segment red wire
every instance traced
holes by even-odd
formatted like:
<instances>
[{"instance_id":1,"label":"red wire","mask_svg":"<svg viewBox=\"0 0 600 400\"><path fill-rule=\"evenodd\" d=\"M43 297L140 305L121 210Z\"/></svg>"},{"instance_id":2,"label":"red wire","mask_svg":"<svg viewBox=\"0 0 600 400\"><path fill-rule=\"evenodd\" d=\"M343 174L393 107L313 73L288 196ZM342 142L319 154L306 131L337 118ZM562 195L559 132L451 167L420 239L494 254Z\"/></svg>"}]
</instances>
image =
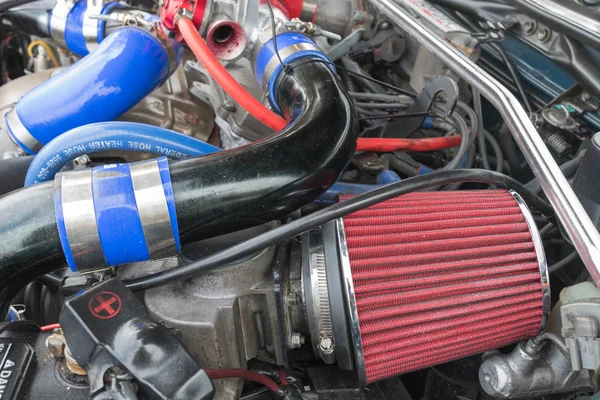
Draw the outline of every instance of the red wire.
<instances>
[{"instance_id":1,"label":"red wire","mask_svg":"<svg viewBox=\"0 0 600 400\"><path fill-rule=\"evenodd\" d=\"M212 379L240 378L253 381L261 384L265 386L275 393L278 393L280 389L279 385L271 379L265 376L253 371L242 369L230 368L232 369L205 369L208 376Z\"/></svg>"},{"instance_id":2,"label":"red wire","mask_svg":"<svg viewBox=\"0 0 600 400\"><path fill-rule=\"evenodd\" d=\"M459 146L461 142L461 136L455 135L456 136L415 139L417 138L403 139L366 138L359 138L357 142L357 151L390 152L399 150L420 151L431 151L444 149Z\"/></svg>"},{"instance_id":3,"label":"red wire","mask_svg":"<svg viewBox=\"0 0 600 400\"><path fill-rule=\"evenodd\" d=\"M287 376L284 369L280 367L279 372L279 379L281 383L281 384L285 386L289 384L289 381L287 380Z\"/></svg>"},{"instance_id":4,"label":"red wire","mask_svg":"<svg viewBox=\"0 0 600 400\"><path fill-rule=\"evenodd\" d=\"M40 327L40 330L43 332L50 331L56 329L61 329L60 324L56 323L55 324L51 324Z\"/></svg>"},{"instance_id":5,"label":"red wire","mask_svg":"<svg viewBox=\"0 0 600 400\"><path fill-rule=\"evenodd\" d=\"M257 119L275 131L279 131L287 125L287 121L267 108L247 92L228 72L210 50L195 28L191 20L184 18L180 18L178 22L179 29L182 36L194 54L215 80L235 101Z\"/></svg>"}]
</instances>

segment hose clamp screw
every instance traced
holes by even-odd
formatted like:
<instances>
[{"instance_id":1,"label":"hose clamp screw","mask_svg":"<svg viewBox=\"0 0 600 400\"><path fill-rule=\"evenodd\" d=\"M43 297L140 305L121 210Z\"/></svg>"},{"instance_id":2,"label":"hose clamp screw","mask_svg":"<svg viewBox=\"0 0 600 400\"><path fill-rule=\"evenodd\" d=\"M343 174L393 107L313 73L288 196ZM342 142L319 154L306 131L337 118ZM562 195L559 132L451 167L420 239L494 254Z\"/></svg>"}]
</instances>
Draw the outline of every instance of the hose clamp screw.
<instances>
[{"instance_id":1,"label":"hose clamp screw","mask_svg":"<svg viewBox=\"0 0 600 400\"><path fill-rule=\"evenodd\" d=\"M328 337L325 337L321 339L319 345L320 349L324 352L330 352L333 348L333 343L332 339Z\"/></svg>"}]
</instances>

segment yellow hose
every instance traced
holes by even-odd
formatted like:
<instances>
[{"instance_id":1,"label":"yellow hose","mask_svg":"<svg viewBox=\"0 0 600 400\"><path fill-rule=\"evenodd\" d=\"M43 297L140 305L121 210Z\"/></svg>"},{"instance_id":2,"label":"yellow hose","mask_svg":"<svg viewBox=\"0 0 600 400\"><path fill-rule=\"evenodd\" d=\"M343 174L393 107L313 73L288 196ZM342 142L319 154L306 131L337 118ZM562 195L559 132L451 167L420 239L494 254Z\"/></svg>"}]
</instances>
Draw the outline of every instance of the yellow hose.
<instances>
[{"instance_id":1,"label":"yellow hose","mask_svg":"<svg viewBox=\"0 0 600 400\"><path fill-rule=\"evenodd\" d=\"M48 55L53 63L55 67L59 67L60 63L56 57L56 56L52 48L45 41L41 40L36 40L31 42L28 46L27 51L27 52L30 58L34 56L33 51L34 47L38 45L42 46L46 51Z\"/></svg>"}]
</instances>

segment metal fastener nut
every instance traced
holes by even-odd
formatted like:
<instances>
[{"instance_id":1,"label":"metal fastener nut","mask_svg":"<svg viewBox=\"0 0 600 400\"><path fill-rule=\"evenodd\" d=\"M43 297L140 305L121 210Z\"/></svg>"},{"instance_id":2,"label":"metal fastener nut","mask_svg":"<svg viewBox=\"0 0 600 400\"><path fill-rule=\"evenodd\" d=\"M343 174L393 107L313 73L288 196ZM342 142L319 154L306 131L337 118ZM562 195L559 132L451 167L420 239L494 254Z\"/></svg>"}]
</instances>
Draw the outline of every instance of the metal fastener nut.
<instances>
[{"instance_id":1,"label":"metal fastener nut","mask_svg":"<svg viewBox=\"0 0 600 400\"><path fill-rule=\"evenodd\" d=\"M60 358L64 357L65 348L66 344L64 336L62 333L52 333L46 340L46 346L49 352L51 353L56 357Z\"/></svg>"},{"instance_id":2,"label":"metal fastener nut","mask_svg":"<svg viewBox=\"0 0 600 400\"><path fill-rule=\"evenodd\" d=\"M230 100L227 99L223 101L222 104L223 109L224 109L230 112L235 112L236 110L235 104Z\"/></svg>"},{"instance_id":3,"label":"metal fastener nut","mask_svg":"<svg viewBox=\"0 0 600 400\"><path fill-rule=\"evenodd\" d=\"M545 43L546 43L550 40L552 36L552 32L550 29L546 28L541 28L537 33L537 38L540 42Z\"/></svg>"},{"instance_id":4,"label":"metal fastener nut","mask_svg":"<svg viewBox=\"0 0 600 400\"><path fill-rule=\"evenodd\" d=\"M528 21L523 24L523 33L528 36L534 34L537 29L537 22L532 20Z\"/></svg>"},{"instance_id":5,"label":"metal fastener nut","mask_svg":"<svg viewBox=\"0 0 600 400\"><path fill-rule=\"evenodd\" d=\"M292 349L295 349L300 348L304 343L305 345L305 338L302 334L297 332L293 332L291 335L290 345L288 346Z\"/></svg>"},{"instance_id":6,"label":"metal fastener nut","mask_svg":"<svg viewBox=\"0 0 600 400\"><path fill-rule=\"evenodd\" d=\"M75 168L83 168L91 164L91 160L88 155L84 154L84 155L78 157L73 160L73 164Z\"/></svg>"}]
</instances>

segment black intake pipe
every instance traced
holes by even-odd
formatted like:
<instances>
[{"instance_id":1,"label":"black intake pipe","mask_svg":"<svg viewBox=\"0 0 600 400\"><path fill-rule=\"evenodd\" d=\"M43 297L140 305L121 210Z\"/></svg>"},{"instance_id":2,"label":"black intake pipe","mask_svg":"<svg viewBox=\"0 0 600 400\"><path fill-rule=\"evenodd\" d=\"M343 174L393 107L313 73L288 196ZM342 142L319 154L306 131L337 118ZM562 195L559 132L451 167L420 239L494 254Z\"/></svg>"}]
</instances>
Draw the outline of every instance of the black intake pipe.
<instances>
[{"instance_id":1,"label":"black intake pipe","mask_svg":"<svg viewBox=\"0 0 600 400\"><path fill-rule=\"evenodd\" d=\"M332 70L326 64L300 62L287 67L288 71L279 78L276 91L279 107L292 121L285 129L265 139L247 146L202 157L173 163L170 168L181 243L185 244L201 239L238 230L280 218L311 202L328 189L338 178L354 153L358 130L358 118L351 104L351 100ZM5 316L10 302L20 289L33 280L66 265L56 224L53 195L53 183L49 182L18 190L0 198L0 291L0 316Z\"/></svg>"}]
</instances>

